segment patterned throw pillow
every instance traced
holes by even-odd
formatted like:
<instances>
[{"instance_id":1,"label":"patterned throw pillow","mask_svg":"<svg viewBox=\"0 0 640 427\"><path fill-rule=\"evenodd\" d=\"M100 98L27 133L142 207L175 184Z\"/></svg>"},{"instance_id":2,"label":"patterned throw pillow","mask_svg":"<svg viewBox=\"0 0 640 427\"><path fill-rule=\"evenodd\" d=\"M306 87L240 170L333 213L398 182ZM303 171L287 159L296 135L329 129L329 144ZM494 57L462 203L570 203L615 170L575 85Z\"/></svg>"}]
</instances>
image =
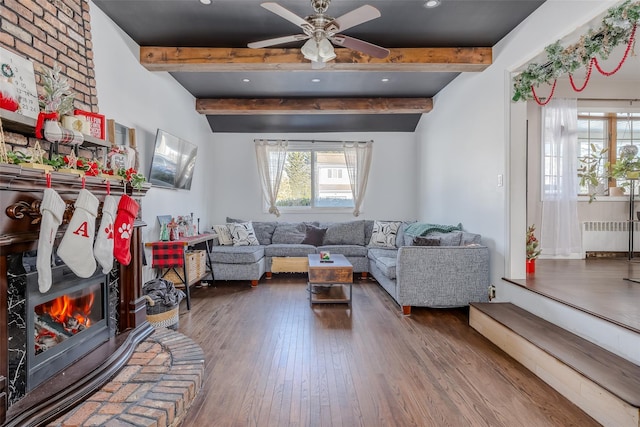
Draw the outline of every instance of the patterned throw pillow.
<instances>
[{"instance_id":1,"label":"patterned throw pillow","mask_svg":"<svg viewBox=\"0 0 640 427\"><path fill-rule=\"evenodd\" d=\"M369 246L392 248L396 248L396 240L398 229L402 223L398 221L374 221L373 229Z\"/></svg>"},{"instance_id":2,"label":"patterned throw pillow","mask_svg":"<svg viewBox=\"0 0 640 427\"><path fill-rule=\"evenodd\" d=\"M218 237L218 241L220 245L224 245L225 246L229 245L233 245L233 240L227 225L214 225L212 227L215 233Z\"/></svg>"},{"instance_id":3,"label":"patterned throw pillow","mask_svg":"<svg viewBox=\"0 0 640 427\"><path fill-rule=\"evenodd\" d=\"M259 244L257 239L251 222L237 223L228 223L227 226L228 227L233 240L233 246L258 246Z\"/></svg>"}]
</instances>

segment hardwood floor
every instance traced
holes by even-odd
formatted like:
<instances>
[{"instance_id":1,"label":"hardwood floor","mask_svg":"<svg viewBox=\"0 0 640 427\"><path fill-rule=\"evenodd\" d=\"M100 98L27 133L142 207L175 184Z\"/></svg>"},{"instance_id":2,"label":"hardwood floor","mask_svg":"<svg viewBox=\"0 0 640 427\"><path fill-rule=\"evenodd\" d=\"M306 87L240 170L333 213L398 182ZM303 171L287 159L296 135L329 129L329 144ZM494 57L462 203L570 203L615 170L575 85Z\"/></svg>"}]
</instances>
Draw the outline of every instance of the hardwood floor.
<instances>
[{"instance_id":1,"label":"hardwood floor","mask_svg":"<svg viewBox=\"0 0 640 427\"><path fill-rule=\"evenodd\" d=\"M538 259L535 274L521 280L504 279L518 285L628 329L640 334L640 266L640 259L636 257L631 262L624 258L592 258L584 260L558 260Z\"/></svg>"},{"instance_id":2,"label":"hardwood floor","mask_svg":"<svg viewBox=\"0 0 640 427\"><path fill-rule=\"evenodd\" d=\"M353 306L329 305L309 306L304 275L280 275L253 288L246 282L216 282L215 287L192 289L192 310L181 307L179 331L195 340L205 352L205 379L202 390L187 414L182 426L527 426L598 426L596 422L468 326L468 309L443 310L414 308L410 317L402 316L400 309L378 284L372 281L356 279L353 288Z\"/></svg>"}]
</instances>

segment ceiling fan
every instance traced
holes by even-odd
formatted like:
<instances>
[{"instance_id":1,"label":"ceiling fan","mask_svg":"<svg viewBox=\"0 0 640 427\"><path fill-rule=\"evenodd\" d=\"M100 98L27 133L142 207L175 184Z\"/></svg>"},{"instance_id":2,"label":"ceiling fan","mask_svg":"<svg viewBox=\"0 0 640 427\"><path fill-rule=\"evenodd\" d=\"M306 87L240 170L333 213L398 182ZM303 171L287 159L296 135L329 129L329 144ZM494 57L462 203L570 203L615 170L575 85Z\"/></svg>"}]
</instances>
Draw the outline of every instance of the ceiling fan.
<instances>
[{"instance_id":1,"label":"ceiling fan","mask_svg":"<svg viewBox=\"0 0 640 427\"><path fill-rule=\"evenodd\" d=\"M368 42L341 34L342 31L361 24L381 16L380 12L374 6L364 5L349 12L337 18L325 14L331 0L310 0L315 13L304 18L300 17L282 6L274 2L265 2L260 5L266 9L297 25L302 29L303 33L269 39L248 44L248 48L262 48L297 41L307 40L300 50L305 58L312 61L313 68L322 68L325 63L335 58L335 52L332 44L362 52L370 56L378 58L384 58L389 55L389 50Z\"/></svg>"}]
</instances>

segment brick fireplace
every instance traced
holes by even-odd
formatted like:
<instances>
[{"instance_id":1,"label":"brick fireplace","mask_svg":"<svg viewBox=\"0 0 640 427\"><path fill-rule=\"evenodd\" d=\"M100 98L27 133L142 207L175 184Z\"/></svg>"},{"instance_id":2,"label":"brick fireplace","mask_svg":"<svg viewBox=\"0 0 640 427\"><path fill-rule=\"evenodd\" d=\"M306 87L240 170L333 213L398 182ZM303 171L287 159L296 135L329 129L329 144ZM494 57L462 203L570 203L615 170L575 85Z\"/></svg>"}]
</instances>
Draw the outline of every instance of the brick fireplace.
<instances>
[{"instance_id":1,"label":"brick fireplace","mask_svg":"<svg viewBox=\"0 0 640 427\"><path fill-rule=\"evenodd\" d=\"M0 164L0 297L0 426L38 425L59 416L85 399L112 377L126 364L137 345L153 331L146 319L145 301L142 297L142 259L141 222L136 220L131 241L132 262L127 266L116 263L108 274L102 274L100 270L87 279L78 278L58 259L54 259L51 290L44 294L39 292L35 264L37 253L39 203L46 185L45 173L12 165ZM52 188L58 192L66 203L65 220L59 229L54 247L58 244L73 213L73 204L80 186L80 177L52 172ZM103 178L85 177L85 188L102 200L108 191ZM126 191L121 183L114 182L109 185L112 192ZM149 188L131 194L139 200Z\"/></svg>"}]
</instances>

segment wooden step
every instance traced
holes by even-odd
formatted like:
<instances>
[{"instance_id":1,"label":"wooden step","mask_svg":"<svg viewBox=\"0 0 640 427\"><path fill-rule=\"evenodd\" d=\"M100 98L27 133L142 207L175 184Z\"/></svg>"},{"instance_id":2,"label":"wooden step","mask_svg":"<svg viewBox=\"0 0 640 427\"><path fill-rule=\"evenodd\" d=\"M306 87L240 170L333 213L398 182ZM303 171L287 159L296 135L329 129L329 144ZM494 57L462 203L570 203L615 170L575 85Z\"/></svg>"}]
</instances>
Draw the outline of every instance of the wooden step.
<instances>
[{"instance_id":1,"label":"wooden step","mask_svg":"<svg viewBox=\"0 0 640 427\"><path fill-rule=\"evenodd\" d=\"M640 427L640 366L633 363L510 303L472 303L470 309L470 326L475 329L566 397L603 425L616 427L627 426Z\"/></svg>"}]
</instances>

